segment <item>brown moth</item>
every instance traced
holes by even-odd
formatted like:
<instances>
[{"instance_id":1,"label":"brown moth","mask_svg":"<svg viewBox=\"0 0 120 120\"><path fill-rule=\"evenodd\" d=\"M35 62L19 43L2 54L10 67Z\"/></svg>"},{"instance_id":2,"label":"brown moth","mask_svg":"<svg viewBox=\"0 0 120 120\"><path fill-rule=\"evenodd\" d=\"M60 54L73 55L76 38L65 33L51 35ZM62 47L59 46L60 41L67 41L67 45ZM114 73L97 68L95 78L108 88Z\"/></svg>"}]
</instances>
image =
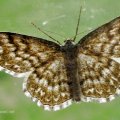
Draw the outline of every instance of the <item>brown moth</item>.
<instances>
[{"instance_id":1,"label":"brown moth","mask_svg":"<svg viewBox=\"0 0 120 120\"><path fill-rule=\"evenodd\" d=\"M119 17L105 24L93 31L88 34L84 37L77 43L75 45L74 40L66 40L64 45L60 45L57 43L40 38L14 33L6 32L0 32L0 70L4 70L5 72L14 76L15 77L24 77L25 79L23 85L23 91L25 92L26 96L31 97L33 101L37 101L37 106L43 106L45 110L53 110L55 111L68 106L72 103L72 101L78 102L82 101L86 102L97 101L101 103L104 102L110 101L114 99L116 95L120 94L120 59L119 61L120 53L120 17Z\"/></svg>"}]
</instances>

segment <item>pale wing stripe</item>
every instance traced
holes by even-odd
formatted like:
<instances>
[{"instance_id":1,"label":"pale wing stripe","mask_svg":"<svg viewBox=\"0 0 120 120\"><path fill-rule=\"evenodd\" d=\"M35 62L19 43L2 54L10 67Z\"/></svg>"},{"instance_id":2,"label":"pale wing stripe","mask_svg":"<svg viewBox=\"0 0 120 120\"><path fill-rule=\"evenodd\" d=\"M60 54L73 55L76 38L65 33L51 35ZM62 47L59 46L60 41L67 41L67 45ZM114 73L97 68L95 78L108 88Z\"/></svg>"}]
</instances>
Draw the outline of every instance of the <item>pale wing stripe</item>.
<instances>
[{"instance_id":1,"label":"pale wing stripe","mask_svg":"<svg viewBox=\"0 0 120 120\"><path fill-rule=\"evenodd\" d=\"M28 78L31 73L31 71L22 73L17 73L13 71L12 71L0 66L0 71L3 71L8 74L13 76L14 77L20 78L23 77L27 77Z\"/></svg>"},{"instance_id":2,"label":"pale wing stripe","mask_svg":"<svg viewBox=\"0 0 120 120\"><path fill-rule=\"evenodd\" d=\"M112 57L111 59L112 59L119 63L120 65L120 58L116 58Z\"/></svg>"}]
</instances>

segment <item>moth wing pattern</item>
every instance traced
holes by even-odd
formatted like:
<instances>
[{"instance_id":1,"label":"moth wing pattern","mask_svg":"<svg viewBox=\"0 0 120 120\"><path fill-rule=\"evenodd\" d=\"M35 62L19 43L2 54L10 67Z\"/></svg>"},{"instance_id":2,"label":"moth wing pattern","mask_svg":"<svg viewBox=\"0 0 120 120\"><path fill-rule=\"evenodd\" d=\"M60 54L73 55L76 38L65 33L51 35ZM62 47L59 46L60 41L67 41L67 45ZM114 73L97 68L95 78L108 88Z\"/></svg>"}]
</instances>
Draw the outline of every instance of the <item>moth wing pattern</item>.
<instances>
[{"instance_id":1,"label":"moth wing pattern","mask_svg":"<svg viewBox=\"0 0 120 120\"><path fill-rule=\"evenodd\" d=\"M57 47L59 48L57 44L50 42L48 43L52 43L51 45L47 44L48 40L47 43L45 40L29 36L17 34L15 33L2 32L4 33L0 33L0 66L8 69L9 70L14 71L16 73L22 73L28 71L33 71L35 67L37 67L44 62L47 62L48 59L50 59L52 53L57 52Z\"/></svg>"},{"instance_id":2,"label":"moth wing pattern","mask_svg":"<svg viewBox=\"0 0 120 120\"><path fill-rule=\"evenodd\" d=\"M24 76L25 78L23 85L23 89L25 93L26 96L30 97L34 100L32 101L37 101L38 106L42 106L47 110L58 110L62 108L64 108L71 104L71 100L69 90L69 88L67 84L67 79L66 72L64 64L64 59L63 54L59 51L60 47L58 44L45 40L41 38L37 38L29 36L13 33L5 32L1 32L0 35L0 70L4 70L7 73L15 77L20 77Z\"/></svg>"},{"instance_id":3,"label":"moth wing pattern","mask_svg":"<svg viewBox=\"0 0 120 120\"><path fill-rule=\"evenodd\" d=\"M100 102L105 102L110 101L114 99L116 95L120 94L120 47L120 17L118 17L110 22L105 24L87 35L81 39L81 41L77 44L78 48L78 53L77 57L78 65L78 75L81 85L81 100L84 101L89 102L94 100Z\"/></svg>"},{"instance_id":4,"label":"moth wing pattern","mask_svg":"<svg viewBox=\"0 0 120 120\"><path fill-rule=\"evenodd\" d=\"M97 29L93 31L84 37L79 41L78 46L82 46L81 47L84 51L85 52L89 52L97 55L97 56L99 55L109 57L116 57L114 58L120 57L120 17L118 17L113 20L103 25Z\"/></svg>"}]
</instances>

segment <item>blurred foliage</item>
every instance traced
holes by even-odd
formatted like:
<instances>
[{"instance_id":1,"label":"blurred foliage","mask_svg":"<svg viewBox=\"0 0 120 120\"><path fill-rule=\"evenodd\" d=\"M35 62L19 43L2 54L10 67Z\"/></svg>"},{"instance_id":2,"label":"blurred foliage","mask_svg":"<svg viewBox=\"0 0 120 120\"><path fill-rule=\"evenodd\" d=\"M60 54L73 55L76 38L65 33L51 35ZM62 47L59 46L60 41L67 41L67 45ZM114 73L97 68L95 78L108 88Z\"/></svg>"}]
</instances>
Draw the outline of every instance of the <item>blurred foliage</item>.
<instances>
[{"instance_id":1,"label":"blurred foliage","mask_svg":"<svg viewBox=\"0 0 120 120\"><path fill-rule=\"evenodd\" d=\"M90 29L94 29L103 24L120 15L120 1L116 0L99 0L101 1L93 0L54 0L0 0L0 31L4 31L15 32L44 38L49 39L49 38L41 33L30 24L30 22L34 22L38 26L44 30L47 30L58 33L62 35L66 38L74 36L78 17L78 13L81 5L83 9L82 12L79 32L87 31L83 33L85 34L81 34L77 38L79 41L81 37L89 32ZM109 103L104 104L92 103L85 103L81 102L80 104L74 104L66 109L55 112L51 112L45 111L41 108L37 107L36 103L33 103L30 99L26 97L22 91L22 84L23 80L14 78L9 75L6 75L3 71L0 75L0 120L19 120L23 119L28 120L58 120L119 120L120 116L120 99L119 97L115 100ZM55 34L50 34L57 39L63 44L64 38L61 38Z\"/></svg>"}]
</instances>

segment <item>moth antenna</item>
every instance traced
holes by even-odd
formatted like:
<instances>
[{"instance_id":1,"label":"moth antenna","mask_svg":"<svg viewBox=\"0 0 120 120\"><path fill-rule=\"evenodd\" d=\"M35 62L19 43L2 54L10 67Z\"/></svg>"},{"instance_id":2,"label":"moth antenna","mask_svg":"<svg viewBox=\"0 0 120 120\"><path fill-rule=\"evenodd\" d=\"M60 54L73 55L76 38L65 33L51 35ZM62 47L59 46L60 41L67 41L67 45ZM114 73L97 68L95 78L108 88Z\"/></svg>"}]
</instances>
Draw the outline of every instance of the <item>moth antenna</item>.
<instances>
[{"instance_id":1,"label":"moth antenna","mask_svg":"<svg viewBox=\"0 0 120 120\"><path fill-rule=\"evenodd\" d=\"M93 29L83 31L77 34L76 36L80 35L84 33L93 31L95 29L91 28ZM74 36L73 36L69 38L71 39L69 40L73 40Z\"/></svg>"},{"instance_id":2,"label":"moth antenna","mask_svg":"<svg viewBox=\"0 0 120 120\"><path fill-rule=\"evenodd\" d=\"M55 41L60 45L62 44L57 40L51 36L46 33L46 32L42 30L38 27L32 22L30 23L41 32L50 38Z\"/></svg>"},{"instance_id":3,"label":"moth antenna","mask_svg":"<svg viewBox=\"0 0 120 120\"><path fill-rule=\"evenodd\" d=\"M82 9L82 5L80 8L78 19L76 30L76 31L73 41L77 40L76 39L77 34L78 36L78 31L80 22L80 18Z\"/></svg>"},{"instance_id":4,"label":"moth antenna","mask_svg":"<svg viewBox=\"0 0 120 120\"><path fill-rule=\"evenodd\" d=\"M66 39L66 37L55 32L54 32L47 30L43 30L50 33L55 34L65 39Z\"/></svg>"}]
</instances>

